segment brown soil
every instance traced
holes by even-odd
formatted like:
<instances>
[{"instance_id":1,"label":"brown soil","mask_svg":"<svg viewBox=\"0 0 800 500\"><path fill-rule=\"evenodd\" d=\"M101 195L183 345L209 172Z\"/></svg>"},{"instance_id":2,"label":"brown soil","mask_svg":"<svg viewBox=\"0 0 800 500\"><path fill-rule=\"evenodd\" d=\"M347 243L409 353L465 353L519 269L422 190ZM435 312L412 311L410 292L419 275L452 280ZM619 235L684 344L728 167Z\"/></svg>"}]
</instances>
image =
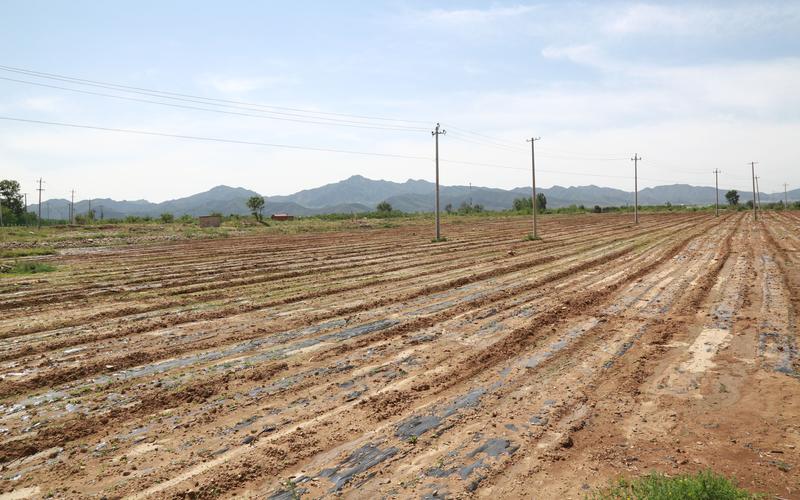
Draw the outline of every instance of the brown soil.
<instances>
[{"instance_id":1,"label":"brown soil","mask_svg":"<svg viewBox=\"0 0 800 500\"><path fill-rule=\"evenodd\" d=\"M385 498L429 497L580 498L617 477L659 471L672 474L709 469L734 477L747 489L783 498L800 498L800 379L797 340L800 299L800 216L778 211L753 222L751 214L647 214L637 227L624 215L545 218L542 241L523 241L527 219L499 218L445 225L446 242L435 244L416 226L316 234L249 236L212 240L161 242L44 257L62 270L55 274L0 281L0 491L25 497L112 498L322 497Z\"/></svg>"}]
</instances>

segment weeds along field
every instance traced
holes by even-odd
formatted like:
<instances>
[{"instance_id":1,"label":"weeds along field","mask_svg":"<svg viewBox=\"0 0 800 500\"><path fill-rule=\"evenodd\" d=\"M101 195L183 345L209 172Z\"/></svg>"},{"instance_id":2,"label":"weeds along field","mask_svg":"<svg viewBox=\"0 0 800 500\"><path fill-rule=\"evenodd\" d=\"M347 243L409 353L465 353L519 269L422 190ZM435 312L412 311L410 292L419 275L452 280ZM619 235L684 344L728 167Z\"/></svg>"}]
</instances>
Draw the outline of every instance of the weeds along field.
<instances>
[{"instance_id":1,"label":"weeds along field","mask_svg":"<svg viewBox=\"0 0 800 500\"><path fill-rule=\"evenodd\" d=\"M0 491L18 498L54 496L64 498L315 498L341 495L353 498L490 497L499 498L582 498L620 476L633 477L656 471L678 475L708 469L732 478L749 491L800 499L800 363L796 357L800 298L800 215L768 211L756 222L750 214L649 214L635 227L629 215L544 217L541 241L522 241L530 226L527 218L485 218L443 226L447 242L431 243L431 227L419 224L294 234L252 234L219 238L60 249L55 254L26 257L56 268L54 272L0 277Z\"/></svg>"}]
</instances>

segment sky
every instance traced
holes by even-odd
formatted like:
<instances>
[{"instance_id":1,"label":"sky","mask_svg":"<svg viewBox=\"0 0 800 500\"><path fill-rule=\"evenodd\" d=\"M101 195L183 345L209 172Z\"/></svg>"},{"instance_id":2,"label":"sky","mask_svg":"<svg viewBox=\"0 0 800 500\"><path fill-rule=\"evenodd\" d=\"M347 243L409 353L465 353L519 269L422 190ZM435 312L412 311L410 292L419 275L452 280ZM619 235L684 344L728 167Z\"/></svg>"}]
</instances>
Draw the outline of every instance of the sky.
<instances>
[{"instance_id":1,"label":"sky","mask_svg":"<svg viewBox=\"0 0 800 500\"><path fill-rule=\"evenodd\" d=\"M800 2L575 2L269 1L82 1L0 0L0 178L14 178L33 197L35 179L44 178L45 198L66 198L74 188L77 198L147 199L156 202L187 196L221 184L246 187L267 196L286 194L359 175L385 180L434 179L434 140L430 132L438 121L447 134L440 136L441 184L511 188L530 185L531 150L527 138L542 137L534 143L538 186L598 185L633 190L633 154L639 154L639 187L679 183L714 186L714 169L720 169L720 188L751 189L750 162L755 161L762 193L800 187ZM15 121L7 118L238 141L209 141Z\"/></svg>"}]
</instances>

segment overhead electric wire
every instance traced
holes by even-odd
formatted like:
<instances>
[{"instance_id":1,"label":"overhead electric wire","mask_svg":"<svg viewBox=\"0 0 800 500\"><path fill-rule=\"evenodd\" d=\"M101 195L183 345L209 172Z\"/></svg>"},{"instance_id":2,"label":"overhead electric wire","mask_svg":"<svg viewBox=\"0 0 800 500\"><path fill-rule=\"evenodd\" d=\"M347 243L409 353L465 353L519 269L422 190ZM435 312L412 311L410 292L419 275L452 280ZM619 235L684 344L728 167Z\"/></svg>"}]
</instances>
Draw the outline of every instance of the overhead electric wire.
<instances>
[{"instance_id":1,"label":"overhead electric wire","mask_svg":"<svg viewBox=\"0 0 800 500\"><path fill-rule=\"evenodd\" d=\"M111 98L135 102L147 103L177 108L204 111L225 114L258 118L312 124L384 130L399 131L428 132L426 128L416 127L401 127L361 124L361 122L324 122L294 118L289 118L224 110L220 109L207 108L182 104L170 103L132 97L109 94L79 89L75 89L37 82L33 82L5 77L0 76L0 80L4 80L14 82L34 85L85 94Z\"/></svg>"},{"instance_id":2,"label":"overhead electric wire","mask_svg":"<svg viewBox=\"0 0 800 500\"><path fill-rule=\"evenodd\" d=\"M484 146L489 146L497 148L502 150L511 152L524 153L529 152L529 150L525 148L513 148L504 146L500 146L489 143L474 140L470 138L466 138L458 134L447 133L449 139L454 139L461 142Z\"/></svg>"},{"instance_id":3,"label":"overhead electric wire","mask_svg":"<svg viewBox=\"0 0 800 500\"><path fill-rule=\"evenodd\" d=\"M149 136L172 138L210 142L280 148L285 149L348 154L378 157L431 161L431 158L425 156L409 155L393 153L368 152L362 151L310 146L305 146L244 140L209 137L186 134L180 134L134 129L98 126L72 123L30 119L7 116L0 116L0 120L12 121L25 123L110 132ZM499 164L446 159L439 159L443 162L455 164L527 171L527 167L518 167ZM629 176L620 176L542 169L542 172L598 177L608 177L629 178Z\"/></svg>"},{"instance_id":4,"label":"overhead electric wire","mask_svg":"<svg viewBox=\"0 0 800 500\"><path fill-rule=\"evenodd\" d=\"M236 144L303 150L340 153L409 159L430 160L430 158L419 156L406 155L387 153L367 152L308 146L303 146L232 139L218 138L181 134L111 127L96 126L90 125L29 119L5 116L0 116L0 120L14 121L28 123L84 129L152 136L156 136L183 139Z\"/></svg>"},{"instance_id":5,"label":"overhead electric wire","mask_svg":"<svg viewBox=\"0 0 800 500\"><path fill-rule=\"evenodd\" d=\"M467 134L475 136L482 138L486 142L494 143L501 146L513 148L519 148L519 145L512 142L498 139L492 137L481 133L460 128L448 123L444 125L449 129L463 134Z\"/></svg>"},{"instance_id":6,"label":"overhead electric wire","mask_svg":"<svg viewBox=\"0 0 800 500\"><path fill-rule=\"evenodd\" d=\"M413 120L334 112L329 112L290 107L269 105L228 99L206 97L183 93L165 91L101 81L72 77L66 75L36 71L10 66L0 65L0 70L42 78L57 80L84 85L138 93L159 94L153 96L174 99L181 98L198 99L210 102L204 103L219 106L227 106L232 105L265 108L319 115L337 116L373 120L425 124L431 123L429 121ZM328 120L336 120L332 118Z\"/></svg>"}]
</instances>

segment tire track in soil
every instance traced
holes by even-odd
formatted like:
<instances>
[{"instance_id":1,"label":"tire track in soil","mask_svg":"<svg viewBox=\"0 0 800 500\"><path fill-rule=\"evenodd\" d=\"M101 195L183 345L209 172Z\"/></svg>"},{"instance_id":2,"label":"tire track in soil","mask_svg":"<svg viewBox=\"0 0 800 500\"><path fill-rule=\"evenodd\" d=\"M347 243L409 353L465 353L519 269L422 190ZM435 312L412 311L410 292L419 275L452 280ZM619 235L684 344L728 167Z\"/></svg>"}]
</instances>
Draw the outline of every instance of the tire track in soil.
<instances>
[{"instance_id":1,"label":"tire track in soil","mask_svg":"<svg viewBox=\"0 0 800 500\"><path fill-rule=\"evenodd\" d=\"M508 421L510 413L518 412L519 406L528 405L530 408L530 402L528 401L533 395L537 394L537 390L528 390L525 397L518 398L512 395L520 391L517 383L512 385L512 377L508 376L503 380L502 388L496 390L490 389L483 395L482 399L492 399L494 402L494 397L501 398L501 392L503 402L513 400L512 407L508 412L501 407L492 406L491 416L487 413L489 410L484 411L482 417L488 421L483 424L477 425L474 416L466 417L469 423L459 422L459 427L464 427L468 425L471 428L482 429L484 433L488 428L490 433L493 432L494 422L501 418ZM453 458L454 451L451 452L447 450L459 449L453 444L449 444L444 448L438 447L436 452L440 457L441 462L447 461L447 468L443 465L433 466L433 458L424 458L424 463L433 468L428 470L428 480L433 480L438 477L448 477L461 467L462 480L472 476L474 480L466 482L468 492L482 484L481 480L473 477L472 473L477 466L482 472L478 476L487 474L484 469L488 468L489 464L484 462L488 459L484 458L477 461L473 461L472 465L466 464L456 464ZM582 348L584 342L580 341L574 345L566 346L563 350L559 350L555 357L545 357L536 366L536 371L541 371L546 368L546 363L555 363L557 358L565 358L572 359L578 357L574 354L576 349ZM519 441L515 444L507 439L493 438L488 438L484 445L479 447L480 441L470 446L476 449L471 455L472 457L486 446L504 444L502 449L513 455L520 450L519 445ZM602 330L613 330L612 326L614 323L621 324L631 320L623 318L614 319L609 316L603 316L604 321L600 323L596 322L591 322L589 327L593 330L599 328ZM370 480L368 478L360 482L359 480L357 490L359 495L379 496L387 494L387 491L379 489L365 489ZM401 460L405 463L409 462L413 462L414 450L418 445L414 445L411 450L400 450L401 458L393 457L393 460ZM436 436L432 438L434 442L425 442L424 448L436 447L435 440L446 440L448 444L452 439L452 437L441 436L442 432L447 432L446 427L443 431L437 432ZM559 407L557 411L551 409L548 414L549 419L558 421L559 414L563 412L563 407L554 401L545 405L547 407L555 405ZM440 492L447 491L452 492L452 482L450 485L451 489L447 489L449 486L440 482L430 486L431 490ZM317 464L310 468L307 464L304 469L321 470L324 466ZM310 486L313 497L319 495L321 491ZM655 285L652 285L639 292L643 295L652 293L647 291ZM486 387L491 386L488 380L478 384L479 387ZM523 378L522 384L527 384L531 376L526 374ZM385 465L385 469L394 469L397 464L392 463ZM598 362L593 364L599 368L604 367L604 362ZM535 424L541 429L545 429L547 424ZM380 471L371 471L370 474L383 475ZM533 398L539 400L547 398L543 396L537 396ZM555 382L550 382L549 385L554 385L559 386L562 384ZM593 345L590 349L594 352L599 352ZM585 330L580 338L589 334ZM408 495L409 491L404 489L403 495ZM526 426L517 421L516 426ZM612 350L609 354L616 356L617 354ZM462 446L470 447L469 441ZM500 367L495 367L492 371L498 371ZM526 372L531 373L530 368L526 367ZM656 282L663 278L656 276ZM502 470L503 466L498 465L497 469ZM422 455L427 456L429 452L425 451ZM658 292L651 300L660 295ZM629 348L619 342L623 348ZM476 436L483 433L481 432L476 432ZM254 491L259 491L261 488L255 488ZM537 384L545 384L539 380ZM649 306L651 302L645 303ZM571 386L570 392L574 390ZM495 419L495 415L500 415ZM587 363L583 362L584 367ZM524 418L521 422L525 422ZM402 446L402 444L394 446ZM430 490L427 494L431 494ZM521 402L525 399L524 403Z\"/></svg>"},{"instance_id":2,"label":"tire track in soil","mask_svg":"<svg viewBox=\"0 0 800 500\"><path fill-rule=\"evenodd\" d=\"M440 392L447 387L451 387L457 383L464 381L464 377L460 375L456 377L450 376L445 378L446 381L433 379L434 384L438 384L435 392ZM624 278L611 285L607 285L606 290L611 290L616 289L621 286L621 282L629 282L638 278L645 272L640 271L626 274ZM680 250L680 248L686 246L696 234L691 237L680 241L678 245L673 246L667 255L668 257L661 256L658 260L662 262L671 257ZM576 304L587 305L602 295L595 292L583 295L583 300L574 298L571 304L576 305ZM557 322L559 317L567 315L569 316L574 315L569 313L563 313L559 308L559 312L553 312L545 313L547 319L540 324L554 323ZM229 459L226 454L210 462L216 467L224 463ZM225 478L221 478L221 473L214 473L216 487L224 486L225 482ZM171 487L178 483L182 479L187 479L193 475L187 473L167 483ZM484 350L482 357L472 356L469 360L482 359L485 363L498 360L495 358L486 358ZM522 332L529 332L528 327L519 331L513 333L516 337ZM255 465L252 464L244 468L253 473ZM273 446L272 442L266 442L262 445L258 443L254 446ZM231 453L237 455L243 453L242 449L231 451ZM258 473L271 473L272 467L267 470L262 470ZM705 228L695 228L698 233ZM653 266L648 266L644 268L650 270ZM147 490L149 494L156 490ZM210 465L206 465L201 468L208 468ZM575 311L575 307L567 310ZM509 344L508 339L506 339L505 344ZM235 466L233 470L238 470ZM232 476L229 480L233 481ZM459 366L465 366L461 363ZM445 382L449 379L449 383Z\"/></svg>"},{"instance_id":3,"label":"tire track in soil","mask_svg":"<svg viewBox=\"0 0 800 500\"><path fill-rule=\"evenodd\" d=\"M627 441L626 435L621 435L622 424L649 406L645 399L649 398L643 385L654 376L665 354L674 347L668 344L675 333L688 330L701 316L702 310L719 311L730 309L724 306L720 309L710 294L714 287L740 289L747 280L736 282L721 274L726 265L732 269L736 264L731 258L732 239L741 238L743 217L739 216L735 225L721 244L717 258L685 296L681 297L675 307L675 311L662 320L655 320L642 336L626 353L623 363L617 363L609 369L607 376L590 384L566 416L563 431L570 439L556 442L552 451L532 474L520 473L510 478L500 473L493 479L491 491L495 494L509 493L509 487L503 486L515 479L513 492L537 484L541 491L554 495L577 495L586 477L612 477L620 474L600 469L596 465L616 461L630 467L639 459L626 452L628 445L616 445ZM567 462L576 473L579 469L584 477L569 475L572 482L568 488L552 479L564 474ZM663 416L651 415L638 423L663 432ZM714 326L716 321L731 322L730 318L711 319ZM741 300L738 294L728 294L734 300ZM599 486L607 483L589 479ZM646 452L638 448L639 455ZM668 444L670 435L664 437ZM616 431L607 436L608 430ZM647 447L644 443L635 446Z\"/></svg>"},{"instance_id":4,"label":"tire track in soil","mask_svg":"<svg viewBox=\"0 0 800 500\"><path fill-rule=\"evenodd\" d=\"M201 344L183 346L179 349L174 348L167 353L161 350L149 353L137 352L78 367L67 367L60 371L50 372L20 382L0 381L0 396L4 397L35 389L46 385L61 384L106 371L106 366L110 365L118 369L125 369L139 364L152 362L167 356L172 357L191 350L203 349L207 347ZM513 273L524 269L549 263L584 252L605 246L607 243L598 243L571 253L541 257L500 268L494 268L484 272L425 287L399 297L389 297L372 301L371 303L340 309L315 317L313 321L323 321L334 317L353 314L357 312L382 306L395 302L402 302L495 277ZM61 349L75 346L74 342L58 342L54 348ZM114 337L137 333L136 329L113 333ZM262 308L254 306L238 310L237 315ZM241 341L263 334L259 332L249 336L242 336L233 340ZM186 318L176 324L200 321L196 318ZM286 304L296 302L286 300L275 302L269 305ZM29 350L28 355L35 355L42 351ZM360 289L363 285L357 284L351 287L355 290ZM213 346L216 342L212 340L208 343ZM575 268L576 273L584 268ZM96 337L90 341L102 340ZM203 316L203 320L211 319Z\"/></svg>"}]
</instances>

